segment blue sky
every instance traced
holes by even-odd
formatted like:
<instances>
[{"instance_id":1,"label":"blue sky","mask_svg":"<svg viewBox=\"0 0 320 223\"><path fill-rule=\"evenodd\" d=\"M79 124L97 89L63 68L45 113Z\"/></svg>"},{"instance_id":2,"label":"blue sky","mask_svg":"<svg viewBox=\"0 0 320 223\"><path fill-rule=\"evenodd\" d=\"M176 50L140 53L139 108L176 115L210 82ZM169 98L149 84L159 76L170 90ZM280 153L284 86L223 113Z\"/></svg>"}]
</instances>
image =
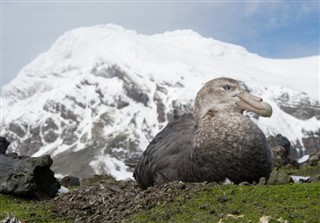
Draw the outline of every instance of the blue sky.
<instances>
[{"instance_id":1,"label":"blue sky","mask_svg":"<svg viewBox=\"0 0 320 223\"><path fill-rule=\"evenodd\" d=\"M1 70L2 80L1 87L14 78L22 67L29 63L42 52L46 51L60 35L73 28L111 23L117 24L129 29L133 29L144 34L151 34L180 29L191 29L206 37L210 37L215 39L240 45L244 47L249 51L265 57L276 58L292 58L319 55L320 47L320 1L214 1L210 2L190 1L159 1L155 2L141 1L101 1L97 2L55 1L11 1L2 0L1 7L1 47L2 57Z\"/></svg>"}]
</instances>

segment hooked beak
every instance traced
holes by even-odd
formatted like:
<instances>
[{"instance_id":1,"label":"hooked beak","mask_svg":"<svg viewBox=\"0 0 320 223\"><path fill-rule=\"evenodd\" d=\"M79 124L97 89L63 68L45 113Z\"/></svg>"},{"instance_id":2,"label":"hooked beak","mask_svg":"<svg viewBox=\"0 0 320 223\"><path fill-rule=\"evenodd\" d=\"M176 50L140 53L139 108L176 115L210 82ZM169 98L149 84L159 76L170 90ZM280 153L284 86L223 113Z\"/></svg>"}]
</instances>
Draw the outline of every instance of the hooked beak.
<instances>
[{"instance_id":1,"label":"hooked beak","mask_svg":"<svg viewBox=\"0 0 320 223\"><path fill-rule=\"evenodd\" d=\"M247 92L243 92L238 95L237 95L240 99L240 101L236 103L238 107L242 108L240 109L248 110L254 112L259 115L265 117L271 117L272 113L272 108L269 103L263 102L262 98L255 96Z\"/></svg>"}]
</instances>

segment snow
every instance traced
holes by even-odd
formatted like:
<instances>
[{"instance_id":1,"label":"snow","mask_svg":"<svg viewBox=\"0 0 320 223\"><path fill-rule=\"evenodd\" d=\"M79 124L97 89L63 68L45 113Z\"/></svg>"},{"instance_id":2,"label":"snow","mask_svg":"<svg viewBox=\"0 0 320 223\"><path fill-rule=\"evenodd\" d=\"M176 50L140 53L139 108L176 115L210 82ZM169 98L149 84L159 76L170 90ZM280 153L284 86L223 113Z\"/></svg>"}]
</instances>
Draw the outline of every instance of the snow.
<instances>
[{"instance_id":1,"label":"snow","mask_svg":"<svg viewBox=\"0 0 320 223\"><path fill-rule=\"evenodd\" d=\"M63 186L62 185L58 191L60 194L64 193L68 193L69 191L69 189Z\"/></svg>"},{"instance_id":2,"label":"snow","mask_svg":"<svg viewBox=\"0 0 320 223\"><path fill-rule=\"evenodd\" d=\"M308 176L291 176L292 179L294 183L300 183L305 182L311 178Z\"/></svg>"},{"instance_id":3,"label":"snow","mask_svg":"<svg viewBox=\"0 0 320 223\"><path fill-rule=\"evenodd\" d=\"M96 160L91 161L90 164L93 168L94 169L96 174L103 174L108 173L112 176L117 180L126 180L132 178L132 173L128 172L123 160L119 160L109 155L99 155Z\"/></svg>"},{"instance_id":4,"label":"snow","mask_svg":"<svg viewBox=\"0 0 320 223\"><path fill-rule=\"evenodd\" d=\"M70 145L65 145L61 137L51 143L43 142L43 146L34 156L49 154L54 156L68 150L78 151L86 148L93 141L92 128L105 112L113 123L102 128L106 138L110 135L122 132L128 133L131 140L138 139L139 149L144 150L151 139L166 123L159 123L157 119L156 104L153 100L157 85L166 89L166 93L156 91L165 105L166 113L171 109L174 101L183 104L192 103L197 92L205 82L211 79L224 76L244 81L254 93L272 105L274 111L272 118L261 118L254 120L267 135L282 134L292 142L302 139L307 131L317 132L320 127L320 121L314 117L308 120L300 120L282 111L277 104L277 98L286 91L294 103L308 99L315 104L319 99L319 56L293 59L277 59L265 58L249 52L243 47L203 37L192 30L179 30L148 36L113 24L75 29L67 32L58 39L48 51L41 54L19 72L16 78L3 88L0 109L2 113L0 134L4 135L8 125L14 121L22 125L27 123L27 130L36 125L42 125L50 116L58 127L57 133L62 135L64 126L75 125L75 133L77 140ZM90 163L97 173L107 172L119 179L132 177L121 160L106 154L101 150ZM94 68L101 73L115 64L128 75L125 79L133 83L148 96L149 102L147 107L124 94L123 87L124 82L117 77L107 77L96 75L92 72ZM76 114L78 122L76 124L62 118L60 113L49 112L42 109L51 102L58 103ZM131 105L120 110L110 105L120 98L128 102ZM80 138L86 136L88 143L81 142ZM15 141L11 146L13 150L18 146ZM99 100L97 91L104 97ZM28 138L30 134L26 134L21 140ZM132 125L132 119L137 123ZM146 129L151 131L147 134Z\"/></svg>"},{"instance_id":5,"label":"snow","mask_svg":"<svg viewBox=\"0 0 320 223\"><path fill-rule=\"evenodd\" d=\"M302 156L300 159L299 158L297 162L299 163L303 163L307 161L309 159L310 155L306 155Z\"/></svg>"}]
</instances>

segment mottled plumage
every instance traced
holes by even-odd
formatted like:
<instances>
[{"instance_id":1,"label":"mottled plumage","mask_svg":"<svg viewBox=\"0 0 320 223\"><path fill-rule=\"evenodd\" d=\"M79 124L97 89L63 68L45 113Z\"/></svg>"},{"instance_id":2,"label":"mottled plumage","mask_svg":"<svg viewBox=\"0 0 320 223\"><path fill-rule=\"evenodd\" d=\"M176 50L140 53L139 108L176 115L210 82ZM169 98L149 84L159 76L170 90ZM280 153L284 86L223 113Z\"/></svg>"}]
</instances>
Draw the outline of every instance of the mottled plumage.
<instances>
[{"instance_id":1,"label":"mottled plumage","mask_svg":"<svg viewBox=\"0 0 320 223\"><path fill-rule=\"evenodd\" d=\"M141 187L145 188L149 186L161 184L177 180L188 182L200 182L204 181L213 182L223 181L227 178L235 183L257 181L262 177L268 177L272 168L272 154L270 148L262 131L248 118L242 114L244 110L250 110L262 116L271 116L272 110L269 104L261 101L263 100L246 92L245 87L239 82L229 78L218 78L208 82L199 91L196 98L193 114L184 114L168 124L153 140L142 155L138 163L135 168L134 177Z\"/></svg>"}]
</instances>

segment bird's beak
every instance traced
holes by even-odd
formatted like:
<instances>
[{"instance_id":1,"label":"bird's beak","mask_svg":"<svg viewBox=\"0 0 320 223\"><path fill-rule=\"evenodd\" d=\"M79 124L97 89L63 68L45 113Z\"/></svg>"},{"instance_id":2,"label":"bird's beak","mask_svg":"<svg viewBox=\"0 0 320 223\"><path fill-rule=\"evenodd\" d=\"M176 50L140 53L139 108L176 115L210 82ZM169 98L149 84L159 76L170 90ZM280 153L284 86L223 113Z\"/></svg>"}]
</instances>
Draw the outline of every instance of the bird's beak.
<instances>
[{"instance_id":1,"label":"bird's beak","mask_svg":"<svg viewBox=\"0 0 320 223\"><path fill-rule=\"evenodd\" d=\"M265 117L271 117L272 113L272 107L267 103L265 101L264 103L262 98L255 96L247 92L243 92L238 95L238 97L241 99L235 104L242 109L247 110L254 112L259 115Z\"/></svg>"}]
</instances>

